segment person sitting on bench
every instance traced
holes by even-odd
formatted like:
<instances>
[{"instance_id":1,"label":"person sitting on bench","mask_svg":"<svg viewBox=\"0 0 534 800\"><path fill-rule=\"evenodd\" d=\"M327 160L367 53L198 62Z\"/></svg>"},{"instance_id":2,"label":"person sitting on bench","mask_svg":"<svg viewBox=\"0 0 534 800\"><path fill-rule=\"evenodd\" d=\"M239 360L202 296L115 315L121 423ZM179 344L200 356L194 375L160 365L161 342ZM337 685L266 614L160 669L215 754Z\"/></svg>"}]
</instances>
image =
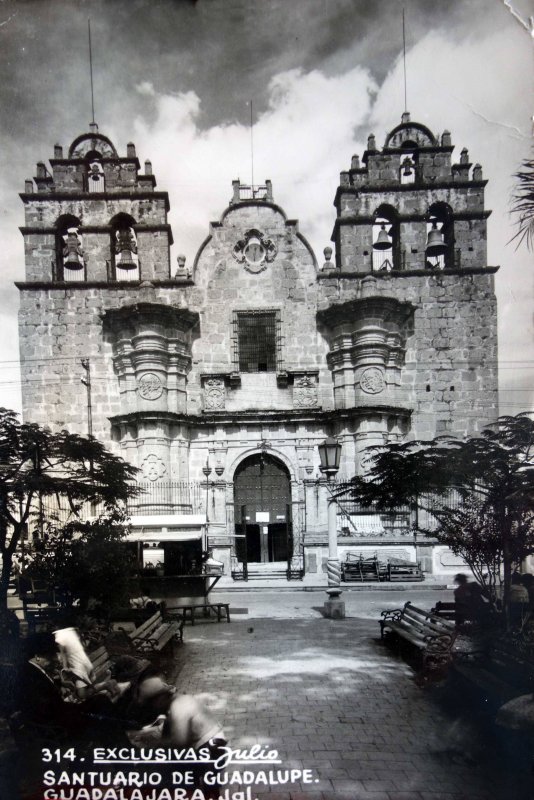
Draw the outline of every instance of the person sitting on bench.
<instances>
[{"instance_id":1,"label":"person sitting on bench","mask_svg":"<svg viewBox=\"0 0 534 800\"><path fill-rule=\"evenodd\" d=\"M59 649L59 653L63 668L60 673L62 682L66 687L72 687L76 699L85 700L97 694L103 694L111 700L117 698L120 692L116 681L111 678L110 671L97 683L93 665L86 652L75 628L70 627L54 631L54 637Z\"/></svg>"},{"instance_id":2,"label":"person sitting on bench","mask_svg":"<svg viewBox=\"0 0 534 800\"><path fill-rule=\"evenodd\" d=\"M25 647L27 659L18 671L14 702L15 715L14 719L16 727L23 728L28 725L47 736L47 731L67 735L77 741L83 742L112 743L118 745L127 741L123 728L113 711L113 704L104 693L96 694L79 703L64 702L57 680L57 646L53 635L49 633L37 633L27 639Z\"/></svg>"},{"instance_id":3,"label":"person sitting on bench","mask_svg":"<svg viewBox=\"0 0 534 800\"><path fill-rule=\"evenodd\" d=\"M484 595L484 591L481 585L475 581L469 581L467 575L460 573L455 576L454 582L458 585L454 592L455 604L455 621L458 626L469 620L484 623L488 621L492 610L490 604Z\"/></svg>"}]
</instances>

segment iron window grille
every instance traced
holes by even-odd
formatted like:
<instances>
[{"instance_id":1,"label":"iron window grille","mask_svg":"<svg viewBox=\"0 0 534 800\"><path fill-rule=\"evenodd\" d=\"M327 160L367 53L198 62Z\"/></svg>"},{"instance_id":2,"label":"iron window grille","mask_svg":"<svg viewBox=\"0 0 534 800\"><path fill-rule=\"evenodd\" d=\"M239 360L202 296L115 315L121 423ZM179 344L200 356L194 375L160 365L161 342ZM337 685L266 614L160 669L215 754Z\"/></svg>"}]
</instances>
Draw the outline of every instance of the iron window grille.
<instances>
[{"instance_id":1,"label":"iron window grille","mask_svg":"<svg viewBox=\"0 0 534 800\"><path fill-rule=\"evenodd\" d=\"M234 364L236 371L245 373L266 372L274 372L279 371L281 362L281 333L280 312L276 310L254 310L250 311L236 311L233 316L234 340Z\"/></svg>"}]
</instances>

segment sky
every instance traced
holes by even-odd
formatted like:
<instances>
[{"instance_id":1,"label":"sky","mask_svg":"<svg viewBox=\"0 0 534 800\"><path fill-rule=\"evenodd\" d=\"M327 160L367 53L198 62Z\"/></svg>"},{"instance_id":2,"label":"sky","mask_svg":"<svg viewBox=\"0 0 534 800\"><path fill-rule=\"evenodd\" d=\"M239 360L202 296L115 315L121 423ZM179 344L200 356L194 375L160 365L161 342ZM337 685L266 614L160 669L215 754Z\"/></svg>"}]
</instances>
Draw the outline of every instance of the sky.
<instances>
[{"instance_id":1,"label":"sky","mask_svg":"<svg viewBox=\"0 0 534 800\"><path fill-rule=\"evenodd\" d=\"M502 266L496 278L499 312L501 413L514 413L534 409L534 254L510 242L515 230L510 208L516 170L533 152L534 78L534 0L93 0L0 0L0 243L0 405L20 409L17 326L18 292L13 283L24 278L21 192L37 161L50 159L56 141L66 148L92 121L87 26L91 20L95 118L101 132L109 136L123 156L129 141L135 142L140 161L151 159L159 190L169 191L174 242L171 260L183 252L191 265L212 221L219 218L230 200L232 179L258 183L271 178L275 200L299 225L321 263L323 248L329 244L335 217L333 200L341 171L349 168L352 153L362 154L371 131L382 147L387 132L397 125L404 110L402 14L405 10L407 107L412 117L438 134L449 129L457 156L467 146L472 163L480 163L487 179L486 206L493 211L488 223L488 264Z\"/></svg>"}]
</instances>

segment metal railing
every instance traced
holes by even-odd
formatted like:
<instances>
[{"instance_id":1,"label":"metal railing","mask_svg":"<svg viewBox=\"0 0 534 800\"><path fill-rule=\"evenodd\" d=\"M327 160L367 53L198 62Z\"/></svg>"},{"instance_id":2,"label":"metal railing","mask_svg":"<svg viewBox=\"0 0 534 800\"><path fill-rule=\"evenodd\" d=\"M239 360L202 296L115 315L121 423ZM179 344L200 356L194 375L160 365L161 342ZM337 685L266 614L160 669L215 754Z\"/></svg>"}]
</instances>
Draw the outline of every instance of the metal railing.
<instances>
[{"instance_id":1,"label":"metal railing","mask_svg":"<svg viewBox=\"0 0 534 800\"><path fill-rule=\"evenodd\" d=\"M123 506L129 516L140 515L189 514L205 513L205 498L206 494L205 483L185 481L170 481L168 482L138 482L137 486L140 491L136 497L129 498ZM41 527L48 521L56 521L60 524L64 524L73 516L73 510L69 505L66 499L62 497L46 497L35 505L31 527L35 529ZM86 503L80 511L81 515L87 517L96 517L105 509L102 503Z\"/></svg>"},{"instance_id":2,"label":"metal railing","mask_svg":"<svg viewBox=\"0 0 534 800\"><path fill-rule=\"evenodd\" d=\"M347 494L336 496L336 503L338 507L338 515L342 517L342 528L346 526L348 534L355 533L354 517L377 516L388 519L392 522L396 522L405 528L411 528L417 524L421 528L431 531L440 526L433 513L445 507L452 510L461 508L464 503L460 494L453 488L440 495L430 494L421 494L416 503L393 505L384 509L377 509L376 505L364 505L350 495L350 483L342 481L335 481L330 484L332 493L337 494L347 488Z\"/></svg>"}]
</instances>

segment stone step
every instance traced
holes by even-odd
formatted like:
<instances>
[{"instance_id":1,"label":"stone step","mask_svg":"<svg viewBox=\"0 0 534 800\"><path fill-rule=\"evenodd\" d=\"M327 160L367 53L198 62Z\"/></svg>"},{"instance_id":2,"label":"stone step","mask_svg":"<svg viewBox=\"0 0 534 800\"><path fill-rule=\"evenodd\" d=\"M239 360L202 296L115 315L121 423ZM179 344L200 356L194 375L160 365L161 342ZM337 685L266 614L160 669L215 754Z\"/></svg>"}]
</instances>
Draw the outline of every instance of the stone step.
<instances>
[{"instance_id":1,"label":"stone step","mask_svg":"<svg viewBox=\"0 0 534 800\"><path fill-rule=\"evenodd\" d=\"M256 564L256 563L248 565L248 576L249 580L255 580L276 579L285 580L286 576L287 564L284 562L270 562L272 563Z\"/></svg>"}]
</instances>

